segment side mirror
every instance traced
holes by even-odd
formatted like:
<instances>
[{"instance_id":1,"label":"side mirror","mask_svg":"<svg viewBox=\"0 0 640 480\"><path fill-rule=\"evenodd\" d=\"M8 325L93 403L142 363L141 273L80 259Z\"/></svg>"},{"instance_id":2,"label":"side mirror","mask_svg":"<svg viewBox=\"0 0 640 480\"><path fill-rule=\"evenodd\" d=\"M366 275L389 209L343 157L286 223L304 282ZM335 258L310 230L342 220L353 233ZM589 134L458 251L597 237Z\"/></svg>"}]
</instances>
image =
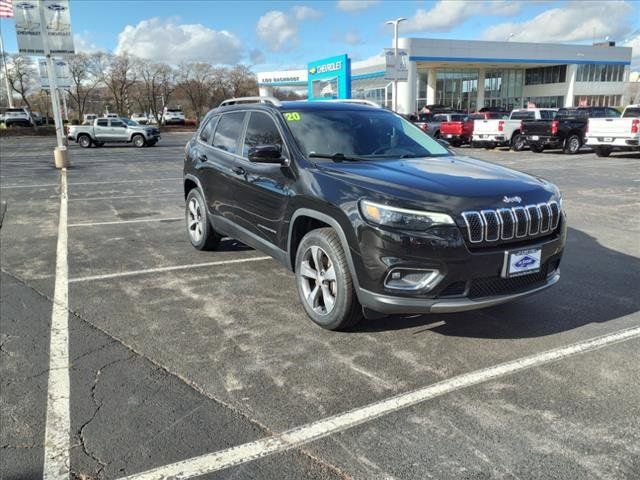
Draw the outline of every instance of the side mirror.
<instances>
[{"instance_id":1,"label":"side mirror","mask_svg":"<svg viewBox=\"0 0 640 480\"><path fill-rule=\"evenodd\" d=\"M277 145L270 145L261 145L254 147L250 148L248 152L248 157L249 161L257 163L263 163L282 164L284 160L281 153L281 148Z\"/></svg>"}]
</instances>

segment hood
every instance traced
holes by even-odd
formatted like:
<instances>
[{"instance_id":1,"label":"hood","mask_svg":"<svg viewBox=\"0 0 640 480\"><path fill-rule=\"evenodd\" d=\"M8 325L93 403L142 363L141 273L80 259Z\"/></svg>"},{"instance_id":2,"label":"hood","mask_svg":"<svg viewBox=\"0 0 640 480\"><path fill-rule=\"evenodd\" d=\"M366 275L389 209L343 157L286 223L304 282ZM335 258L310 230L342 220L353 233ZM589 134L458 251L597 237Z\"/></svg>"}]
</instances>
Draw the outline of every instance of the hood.
<instances>
[{"instance_id":1,"label":"hood","mask_svg":"<svg viewBox=\"0 0 640 480\"><path fill-rule=\"evenodd\" d=\"M384 159L368 161L333 163L324 163L317 165L328 174L341 177L343 181L384 194L389 194L423 202L441 202L444 198L458 197L461 201L456 203L490 206L506 206L503 202L503 197L520 197L523 203L546 201L556 193L556 188L545 180L491 163L464 156L445 156L410 159Z\"/></svg>"}]
</instances>

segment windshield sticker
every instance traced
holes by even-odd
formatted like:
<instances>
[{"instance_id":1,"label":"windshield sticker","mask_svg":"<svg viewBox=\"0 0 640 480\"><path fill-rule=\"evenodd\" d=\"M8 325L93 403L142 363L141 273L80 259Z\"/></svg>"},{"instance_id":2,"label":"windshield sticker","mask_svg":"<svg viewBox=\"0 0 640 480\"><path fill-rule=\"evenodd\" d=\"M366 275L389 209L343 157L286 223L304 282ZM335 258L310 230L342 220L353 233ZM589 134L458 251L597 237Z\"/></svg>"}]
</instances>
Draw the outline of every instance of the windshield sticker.
<instances>
[{"instance_id":1,"label":"windshield sticker","mask_svg":"<svg viewBox=\"0 0 640 480\"><path fill-rule=\"evenodd\" d=\"M287 121L299 121L301 120L301 116L299 112L284 112L284 116Z\"/></svg>"}]
</instances>

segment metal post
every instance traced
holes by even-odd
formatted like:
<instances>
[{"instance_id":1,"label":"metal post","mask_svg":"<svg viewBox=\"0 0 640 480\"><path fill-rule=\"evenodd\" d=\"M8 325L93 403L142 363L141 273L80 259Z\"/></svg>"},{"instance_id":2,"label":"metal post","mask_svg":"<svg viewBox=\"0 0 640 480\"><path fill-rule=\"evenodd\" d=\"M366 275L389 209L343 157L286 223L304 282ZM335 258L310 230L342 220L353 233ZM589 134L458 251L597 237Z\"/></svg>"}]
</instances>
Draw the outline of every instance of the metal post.
<instances>
[{"instance_id":1,"label":"metal post","mask_svg":"<svg viewBox=\"0 0 640 480\"><path fill-rule=\"evenodd\" d=\"M3 67L4 68L5 84L6 87L9 106L9 108L14 108L12 90L10 84L8 75L8 71L5 54L2 36L0 31L0 53L2 57Z\"/></svg>"},{"instance_id":2,"label":"metal post","mask_svg":"<svg viewBox=\"0 0 640 480\"><path fill-rule=\"evenodd\" d=\"M386 24L390 24L394 25L394 58L396 63L393 82L392 93L392 109L394 112L397 111L398 81L397 78L397 71L398 67L397 63L399 59L398 58L398 33L399 23L407 19L401 17L394 20L387 21Z\"/></svg>"},{"instance_id":3,"label":"metal post","mask_svg":"<svg viewBox=\"0 0 640 480\"><path fill-rule=\"evenodd\" d=\"M66 95L66 91L64 90L60 91L62 92L59 91L59 95L60 94L62 98L64 115L64 119L68 121L68 111Z\"/></svg>"},{"instance_id":4,"label":"metal post","mask_svg":"<svg viewBox=\"0 0 640 480\"><path fill-rule=\"evenodd\" d=\"M57 142L57 147L54 151L55 164L59 168L64 168L68 166L68 159L66 146L64 144L64 133L56 82L56 76L50 51L46 21L44 10L44 3L40 0L38 7L40 18L40 27L47 67L47 73L49 81L49 87L51 98L56 132Z\"/></svg>"}]
</instances>

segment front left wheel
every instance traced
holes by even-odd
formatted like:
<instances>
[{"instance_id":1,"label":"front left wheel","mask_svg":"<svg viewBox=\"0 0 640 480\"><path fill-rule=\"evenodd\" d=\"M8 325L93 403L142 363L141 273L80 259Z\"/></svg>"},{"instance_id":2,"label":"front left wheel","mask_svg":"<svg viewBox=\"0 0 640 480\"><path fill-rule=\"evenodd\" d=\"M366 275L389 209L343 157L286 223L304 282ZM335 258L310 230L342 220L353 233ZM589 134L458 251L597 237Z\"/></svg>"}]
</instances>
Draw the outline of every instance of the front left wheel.
<instances>
[{"instance_id":1,"label":"front left wheel","mask_svg":"<svg viewBox=\"0 0 640 480\"><path fill-rule=\"evenodd\" d=\"M132 139L132 142L135 147L140 148L145 146L146 145L146 141L143 135L139 134L135 134Z\"/></svg>"},{"instance_id":2,"label":"front left wheel","mask_svg":"<svg viewBox=\"0 0 640 480\"><path fill-rule=\"evenodd\" d=\"M202 195L198 189L194 188L189 193L186 200L185 214L187 231L191 243L197 250L214 250L218 245L222 237L212 227L207 217L205 203Z\"/></svg>"},{"instance_id":3,"label":"front left wheel","mask_svg":"<svg viewBox=\"0 0 640 480\"><path fill-rule=\"evenodd\" d=\"M304 236L297 250L295 266L296 283L299 297L305 311L312 321L323 328L331 330L341 330L353 326L362 319L362 308L357 298L350 271L347 263L346 256L336 232L331 228L323 228L310 231Z\"/></svg>"}]
</instances>

